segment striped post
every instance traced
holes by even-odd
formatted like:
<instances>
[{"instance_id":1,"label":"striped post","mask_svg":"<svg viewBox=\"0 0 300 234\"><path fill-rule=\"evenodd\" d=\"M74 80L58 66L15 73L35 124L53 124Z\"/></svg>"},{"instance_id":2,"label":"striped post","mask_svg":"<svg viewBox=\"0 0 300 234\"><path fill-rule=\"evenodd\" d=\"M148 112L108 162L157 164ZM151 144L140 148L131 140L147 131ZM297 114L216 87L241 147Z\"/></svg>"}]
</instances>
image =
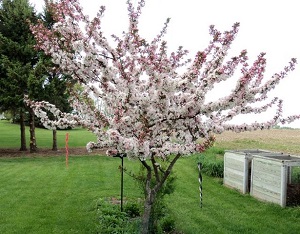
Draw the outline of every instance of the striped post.
<instances>
[{"instance_id":1,"label":"striped post","mask_svg":"<svg viewBox=\"0 0 300 234\"><path fill-rule=\"evenodd\" d=\"M202 163L198 162L199 176L198 181L199 179L199 185L200 199L200 208L202 208L202 176L201 172L202 168Z\"/></svg>"}]
</instances>

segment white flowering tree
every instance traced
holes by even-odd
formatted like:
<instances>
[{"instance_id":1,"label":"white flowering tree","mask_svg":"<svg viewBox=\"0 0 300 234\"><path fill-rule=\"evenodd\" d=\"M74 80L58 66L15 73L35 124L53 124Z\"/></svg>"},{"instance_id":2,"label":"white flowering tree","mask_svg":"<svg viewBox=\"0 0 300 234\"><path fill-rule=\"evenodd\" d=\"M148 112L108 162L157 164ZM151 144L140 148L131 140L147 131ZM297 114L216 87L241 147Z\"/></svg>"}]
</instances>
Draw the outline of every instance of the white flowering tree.
<instances>
[{"instance_id":1,"label":"white flowering tree","mask_svg":"<svg viewBox=\"0 0 300 234\"><path fill-rule=\"evenodd\" d=\"M212 25L209 30L212 39L204 50L197 52L193 60L186 59L188 52L179 47L177 51L169 53L167 49L167 42L163 40L169 21L168 19L163 28L152 41L148 41L139 34L139 18L146 1L140 0L135 9L131 1L127 0L129 27L121 36L113 35L114 44L105 37L101 27L101 21L105 8L101 7L96 17L92 19L82 13L78 0L62 0L52 5L56 24L51 30L44 27L42 23L31 26L37 41L38 47L53 57L53 62L58 65L63 73L71 75L74 80L84 87L84 91L79 95L75 91L70 101L78 115L63 113L47 102L33 102L27 99L27 102L43 120L45 125L62 127L71 124L83 125L98 136L98 142L88 142L87 147L89 151L96 147L107 148L107 155L125 154L130 158L135 159L145 167L147 172L145 187L147 194L145 198L142 232L147 234L151 209L157 193L164 184L177 160L184 155L204 151L214 143L213 135L229 130L238 132L270 128L276 124L290 122L300 117L296 116L282 117L282 101L277 98L266 102L268 93L295 67L296 60L292 59L282 71L264 80L266 61L262 52L252 64L248 64L247 52L244 50L235 57L227 58L228 51L238 31L239 23L234 24L230 31L220 32ZM267 122L237 125L229 123L236 115L252 113L259 114L274 106L277 110L276 114ZM206 98L207 94L217 83L225 81L233 76L239 77L233 90L228 95L210 103ZM85 101L92 95L106 106L100 110L96 108L92 102ZM45 115L46 111L51 111L57 118L56 122L51 122ZM159 160L168 160L169 164L164 170L160 167ZM150 183L154 177L155 183Z\"/></svg>"}]
</instances>

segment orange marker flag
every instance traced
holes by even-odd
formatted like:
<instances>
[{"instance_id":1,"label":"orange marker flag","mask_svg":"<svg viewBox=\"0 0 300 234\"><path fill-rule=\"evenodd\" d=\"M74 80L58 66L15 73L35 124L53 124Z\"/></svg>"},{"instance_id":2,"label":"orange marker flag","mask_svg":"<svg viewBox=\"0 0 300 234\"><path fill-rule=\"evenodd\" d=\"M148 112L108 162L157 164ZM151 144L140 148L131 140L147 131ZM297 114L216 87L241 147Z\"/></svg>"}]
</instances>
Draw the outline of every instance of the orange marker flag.
<instances>
[{"instance_id":1,"label":"orange marker flag","mask_svg":"<svg viewBox=\"0 0 300 234\"><path fill-rule=\"evenodd\" d=\"M66 133L65 144L66 142L65 146L66 152L66 168L68 168L68 160L69 152L68 145L69 135L70 134Z\"/></svg>"}]
</instances>

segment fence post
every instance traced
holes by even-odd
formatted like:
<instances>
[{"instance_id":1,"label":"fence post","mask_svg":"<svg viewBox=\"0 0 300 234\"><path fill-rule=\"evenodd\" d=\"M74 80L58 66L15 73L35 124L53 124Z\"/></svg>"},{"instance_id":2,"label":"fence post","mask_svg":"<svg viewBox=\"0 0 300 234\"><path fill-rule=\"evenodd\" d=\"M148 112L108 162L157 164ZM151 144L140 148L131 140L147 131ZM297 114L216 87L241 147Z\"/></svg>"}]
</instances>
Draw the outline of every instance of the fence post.
<instances>
[{"instance_id":1,"label":"fence post","mask_svg":"<svg viewBox=\"0 0 300 234\"><path fill-rule=\"evenodd\" d=\"M203 196L202 191L202 176L201 172L202 168L202 163L198 162L199 178L198 177L199 182L199 186L200 198L200 208L202 208L203 199L202 194Z\"/></svg>"}]
</instances>

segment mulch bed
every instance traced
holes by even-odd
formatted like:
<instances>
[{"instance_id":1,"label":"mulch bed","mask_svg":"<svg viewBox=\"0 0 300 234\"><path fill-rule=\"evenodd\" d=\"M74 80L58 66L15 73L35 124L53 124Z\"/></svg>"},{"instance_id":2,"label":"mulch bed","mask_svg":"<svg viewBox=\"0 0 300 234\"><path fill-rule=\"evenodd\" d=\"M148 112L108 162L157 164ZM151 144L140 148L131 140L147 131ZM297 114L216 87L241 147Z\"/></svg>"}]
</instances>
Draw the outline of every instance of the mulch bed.
<instances>
[{"instance_id":1,"label":"mulch bed","mask_svg":"<svg viewBox=\"0 0 300 234\"><path fill-rule=\"evenodd\" d=\"M52 149L42 148L38 148L37 152L33 153L30 153L29 150L25 151L20 151L19 149L7 148L0 148L0 157L28 157L49 156L59 156L66 155L66 149L64 148L59 148L58 151L53 151ZM93 155L106 155L106 149L97 149L90 153L88 152L87 151L85 147L78 147L74 148L69 148L69 155L72 156Z\"/></svg>"}]
</instances>

